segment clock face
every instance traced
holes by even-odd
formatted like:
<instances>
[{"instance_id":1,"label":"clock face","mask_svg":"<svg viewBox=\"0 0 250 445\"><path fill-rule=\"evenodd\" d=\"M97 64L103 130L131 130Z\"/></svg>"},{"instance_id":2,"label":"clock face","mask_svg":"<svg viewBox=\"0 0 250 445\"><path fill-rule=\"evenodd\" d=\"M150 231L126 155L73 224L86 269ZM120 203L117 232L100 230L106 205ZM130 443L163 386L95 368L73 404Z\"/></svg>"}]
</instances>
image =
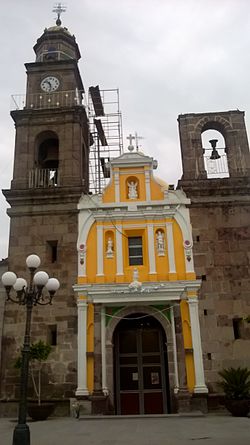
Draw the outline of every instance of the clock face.
<instances>
[{"instance_id":1,"label":"clock face","mask_svg":"<svg viewBox=\"0 0 250 445\"><path fill-rule=\"evenodd\" d=\"M60 84L59 80L56 77L52 76L46 76L41 82L41 89L47 93L52 92L57 90Z\"/></svg>"}]
</instances>

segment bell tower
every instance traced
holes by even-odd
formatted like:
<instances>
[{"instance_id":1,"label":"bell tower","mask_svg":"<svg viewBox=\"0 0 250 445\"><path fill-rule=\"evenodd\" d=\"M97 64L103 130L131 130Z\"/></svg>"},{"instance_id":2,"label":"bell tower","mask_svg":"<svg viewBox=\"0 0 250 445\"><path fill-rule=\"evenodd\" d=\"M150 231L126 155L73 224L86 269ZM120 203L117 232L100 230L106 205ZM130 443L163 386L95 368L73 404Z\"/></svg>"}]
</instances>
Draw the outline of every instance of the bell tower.
<instances>
[{"instance_id":1,"label":"bell tower","mask_svg":"<svg viewBox=\"0 0 250 445\"><path fill-rule=\"evenodd\" d=\"M215 393L218 371L226 367L250 366L250 357L244 354L250 341L249 328L245 320L249 313L249 297L250 275L249 261L250 239L250 154L244 112L237 110L229 111L180 115L178 119L183 167L183 175L178 185L191 200L190 213L193 235L194 268L202 283L199 302L202 344L206 383ZM213 148L207 146L206 140L202 138L207 131L216 132L216 139L212 138L209 142ZM224 139L223 149L219 140Z\"/></svg>"},{"instance_id":2,"label":"bell tower","mask_svg":"<svg viewBox=\"0 0 250 445\"><path fill-rule=\"evenodd\" d=\"M8 214L10 218L9 260L9 268L25 278L25 258L33 252L39 255L45 268L50 276L57 276L61 284L55 304L42 310L34 308L32 327L32 342L40 340L52 342L53 349L52 360L49 367L51 373L48 377L49 384L47 390L53 398L66 398L72 396L76 387L76 354L77 314L72 289L77 277L77 261L76 248L78 231L77 226L77 206L80 196L88 191L89 139L89 131L88 120L84 104L84 89L78 65L81 55L75 38L61 23L59 16L55 26L46 28L34 47L35 61L25 64L27 75L27 85L25 94L20 102L15 99L15 108L10 112L16 127L14 170L10 189L3 191L9 205ZM15 384L13 377L13 358L17 355L23 336L24 309L7 303L4 317L3 348L3 357L1 375L1 398L11 399L15 397L18 378Z\"/></svg>"}]
</instances>

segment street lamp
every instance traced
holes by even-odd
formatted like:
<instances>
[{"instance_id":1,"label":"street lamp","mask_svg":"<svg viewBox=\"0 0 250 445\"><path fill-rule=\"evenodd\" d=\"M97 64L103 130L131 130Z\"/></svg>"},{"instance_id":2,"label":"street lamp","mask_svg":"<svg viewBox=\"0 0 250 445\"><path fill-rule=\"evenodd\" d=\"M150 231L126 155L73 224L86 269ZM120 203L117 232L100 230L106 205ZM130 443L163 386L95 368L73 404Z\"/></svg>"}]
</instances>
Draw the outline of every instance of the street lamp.
<instances>
[{"instance_id":1,"label":"street lamp","mask_svg":"<svg viewBox=\"0 0 250 445\"><path fill-rule=\"evenodd\" d=\"M28 374L29 364L31 318L33 306L38 305L36 304L43 305L51 304L53 296L54 296L60 285L59 281L55 278L50 278L46 272L42 271L35 272L40 265L41 262L39 256L33 254L28 256L26 260L26 264L30 272L29 286L24 278L17 278L16 274L10 271L6 272L2 275L2 282L6 290L7 300L18 304L26 306L26 322L23 349L22 350L22 359L20 379L20 395L18 419L18 423L14 429L13 438L13 445L30 445L30 433L28 425L26 423L27 399ZM15 294L13 297L11 291L13 287ZM46 288L47 292L45 294L43 289Z\"/></svg>"}]
</instances>

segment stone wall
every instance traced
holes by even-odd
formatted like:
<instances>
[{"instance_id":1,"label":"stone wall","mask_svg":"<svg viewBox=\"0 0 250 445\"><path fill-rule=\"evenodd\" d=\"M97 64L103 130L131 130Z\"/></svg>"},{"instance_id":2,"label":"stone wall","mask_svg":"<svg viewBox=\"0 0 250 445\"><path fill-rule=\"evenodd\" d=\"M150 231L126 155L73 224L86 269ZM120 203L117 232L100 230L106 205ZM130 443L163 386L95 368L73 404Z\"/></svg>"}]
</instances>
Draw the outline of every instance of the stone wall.
<instances>
[{"instance_id":1,"label":"stone wall","mask_svg":"<svg viewBox=\"0 0 250 445\"><path fill-rule=\"evenodd\" d=\"M78 233L76 204L73 198L71 204L67 206L67 200L65 196L65 201L50 208L41 205L33 206L33 211L28 207L22 206L21 214L17 214L17 208L12 209L10 232L9 257L9 269L28 280L29 274L25 265L26 257L32 253L38 254L41 259L40 270L44 270L51 276L57 277L61 284L52 305L42 306L38 305L34 307L32 318L31 342L35 342L40 339L50 342L50 330L56 326L57 334L57 344L52 347L52 352L44 368L43 379L43 397L56 398L65 398L72 397L76 388L77 352L77 309L72 285L77 281L77 257L76 246ZM14 362L22 346L25 327L25 307L9 302L5 305L2 360L1 399L17 399L19 390L19 371L14 368ZM57 240L58 244L56 261L52 263L50 249L48 241ZM30 396L34 395L30 390Z\"/></svg>"},{"instance_id":2,"label":"stone wall","mask_svg":"<svg viewBox=\"0 0 250 445\"><path fill-rule=\"evenodd\" d=\"M250 324L243 320L250 312L250 300L249 296L250 280L250 207L249 191L250 181L246 179L245 181L239 180L241 189L237 192L237 180L225 179L219 180L205 180L193 182L183 181L179 183L191 199L190 213L193 230L194 248L194 261L196 274L202 281L199 305L203 353L206 381L210 391L218 390L216 383L219 379L218 371L225 367L232 366L250 366Z\"/></svg>"}]
</instances>

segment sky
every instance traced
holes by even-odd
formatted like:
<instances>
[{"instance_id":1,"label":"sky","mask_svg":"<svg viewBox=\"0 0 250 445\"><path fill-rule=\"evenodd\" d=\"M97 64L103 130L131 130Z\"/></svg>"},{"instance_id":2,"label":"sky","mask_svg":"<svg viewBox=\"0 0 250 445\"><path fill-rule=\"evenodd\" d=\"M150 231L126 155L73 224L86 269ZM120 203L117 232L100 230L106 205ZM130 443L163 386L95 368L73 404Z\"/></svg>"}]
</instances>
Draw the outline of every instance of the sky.
<instances>
[{"instance_id":1,"label":"sky","mask_svg":"<svg viewBox=\"0 0 250 445\"><path fill-rule=\"evenodd\" d=\"M250 89L249 84L250 62L250 0L66 0L67 11L62 16L63 25L75 36L82 55L79 65L85 89L97 85L102 89L119 88L123 125L124 147L127 147L127 134L136 132L144 138L140 140L142 152L157 159L159 164L157 175L169 183L177 183L182 173L177 118L179 114L238 109L246 111L246 126L250 129ZM9 188L12 176L15 134L14 124L10 116L12 94L25 94L26 78L24 63L35 61L33 47L45 28L54 25L56 16L52 11L55 2L49 0L10 0L1 3L0 14L1 27L0 31L1 49L0 96L0 189ZM0 259L7 257L9 221L6 211L7 205L1 193L0 198Z\"/></svg>"}]
</instances>

